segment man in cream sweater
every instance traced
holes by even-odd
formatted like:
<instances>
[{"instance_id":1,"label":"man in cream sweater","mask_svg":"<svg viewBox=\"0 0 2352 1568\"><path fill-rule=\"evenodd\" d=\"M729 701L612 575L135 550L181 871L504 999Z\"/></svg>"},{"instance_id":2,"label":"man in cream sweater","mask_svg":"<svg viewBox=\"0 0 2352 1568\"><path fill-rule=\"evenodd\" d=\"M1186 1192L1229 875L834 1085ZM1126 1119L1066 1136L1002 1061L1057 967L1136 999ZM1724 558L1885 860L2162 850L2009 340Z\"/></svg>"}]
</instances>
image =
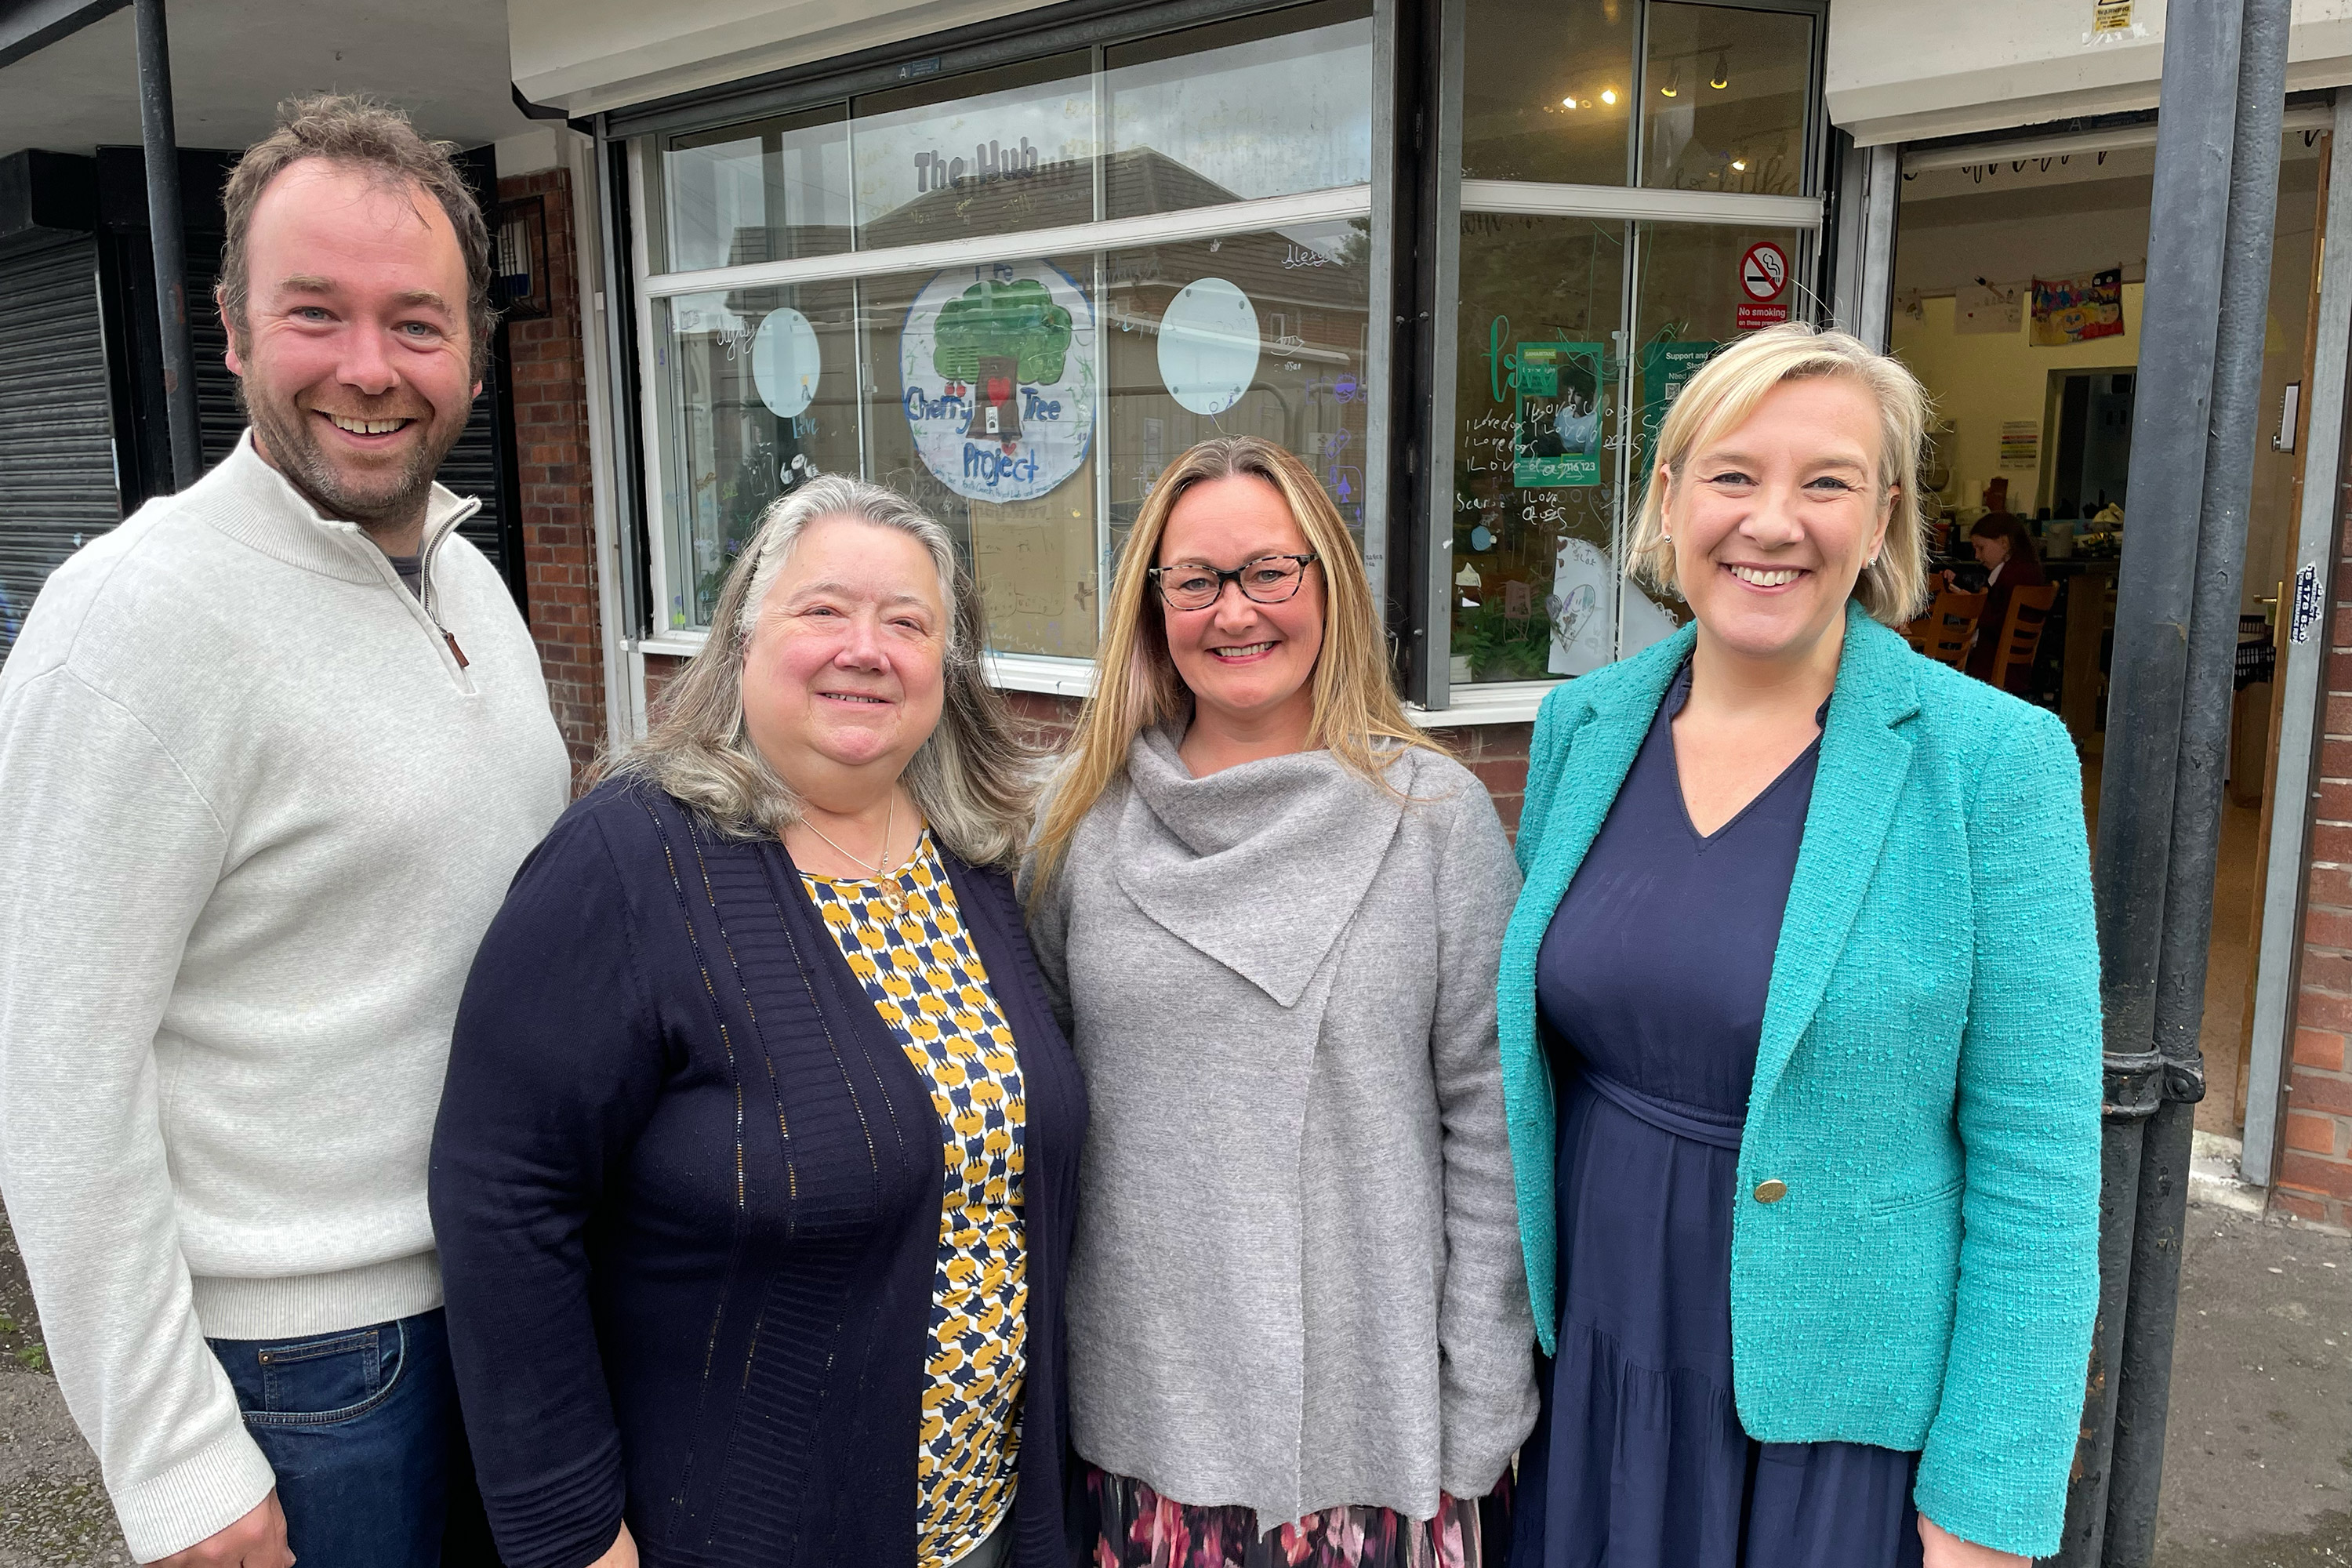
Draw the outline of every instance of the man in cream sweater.
<instances>
[{"instance_id":1,"label":"man in cream sweater","mask_svg":"<svg viewBox=\"0 0 2352 1568\"><path fill-rule=\"evenodd\" d=\"M432 482L469 414L490 325L484 222L444 147L424 142L397 110L329 97L290 103L229 182L220 304L251 426L234 453L188 490L153 501L62 565L42 591L0 676L0 1178L64 1395L94 1449L132 1553L180 1568L404 1568L439 1562L446 1497L466 1488L426 1200L426 1155L461 984L511 874L566 803L569 773L531 640L497 573L454 529L476 509Z\"/></svg>"}]
</instances>

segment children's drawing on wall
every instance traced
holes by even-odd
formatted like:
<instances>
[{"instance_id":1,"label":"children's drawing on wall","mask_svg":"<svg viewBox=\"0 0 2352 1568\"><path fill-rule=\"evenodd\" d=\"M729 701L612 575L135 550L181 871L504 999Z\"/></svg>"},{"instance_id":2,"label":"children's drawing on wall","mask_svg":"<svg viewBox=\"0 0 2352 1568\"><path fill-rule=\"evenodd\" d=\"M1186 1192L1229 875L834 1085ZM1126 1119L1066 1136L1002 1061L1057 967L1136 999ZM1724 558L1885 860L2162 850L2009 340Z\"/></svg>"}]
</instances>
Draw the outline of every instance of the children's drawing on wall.
<instances>
[{"instance_id":1,"label":"children's drawing on wall","mask_svg":"<svg viewBox=\"0 0 2352 1568\"><path fill-rule=\"evenodd\" d=\"M2124 334L2122 270L2117 267L2084 277L2056 279L2033 279L2032 286L2033 300L2031 342L2037 346L2057 346Z\"/></svg>"}]
</instances>

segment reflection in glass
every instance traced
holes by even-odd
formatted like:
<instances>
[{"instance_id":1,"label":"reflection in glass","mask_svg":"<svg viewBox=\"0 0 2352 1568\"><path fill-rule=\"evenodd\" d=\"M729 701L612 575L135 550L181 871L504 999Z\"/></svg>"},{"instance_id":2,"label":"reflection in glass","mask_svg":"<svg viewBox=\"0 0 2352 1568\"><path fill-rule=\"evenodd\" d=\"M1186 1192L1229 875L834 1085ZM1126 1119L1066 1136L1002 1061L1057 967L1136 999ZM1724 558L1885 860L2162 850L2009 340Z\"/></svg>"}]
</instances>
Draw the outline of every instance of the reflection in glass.
<instances>
[{"instance_id":1,"label":"reflection in glass","mask_svg":"<svg viewBox=\"0 0 2352 1568\"><path fill-rule=\"evenodd\" d=\"M868 476L909 496L961 537L988 606L991 646L1001 650L1087 658L1096 644L1097 578L1094 477L1098 340L1090 256L971 266L869 280L861 286L866 353L875 381L867 408Z\"/></svg>"},{"instance_id":2,"label":"reflection in glass","mask_svg":"<svg viewBox=\"0 0 2352 1568\"><path fill-rule=\"evenodd\" d=\"M1360 221L1108 252L1105 259L1105 318L1109 378L1109 509L1114 554L1161 472L1185 449L1202 440L1228 434L1262 436L1295 452L1320 479L1361 542L1370 397L1364 378L1370 300L1369 229Z\"/></svg>"},{"instance_id":3,"label":"reflection in glass","mask_svg":"<svg viewBox=\"0 0 2352 1568\"><path fill-rule=\"evenodd\" d=\"M1616 601L1613 530L1619 510L1620 358L1612 336L1619 323L1627 225L1596 220L1472 214L1462 218L1455 431L1452 678L1456 684L1580 674L1615 658Z\"/></svg>"},{"instance_id":4,"label":"reflection in glass","mask_svg":"<svg viewBox=\"0 0 2352 1568\"><path fill-rule=\"evenodd\" d=\"M1074 52L861 97L853 103L854 179L859 248L866 249L1090 221L1093 217L1094 109L1088 54Z\"/></svg>"},{"instance_id":5,"label":"reflection in glass","mask_svg":"<svg viewBox=\"0 0 2352 1568\"><path fill-rule=\"evenodd\" d=\"M661 154L668 253L656 263L658 270L688 270L845 252L850 248L849 165L845 109L839 104L813 113L741 124L671 138Z\"/></svg>"},{"instance_id":6,"label":"reflection in glass","mask_svg":"<svg viewBox=\"0 0 2352 1568\"><path fill-rule=\"evenodd\" d=\"M1805 178L1805 138L1813 23L1807 16L1654 0L1648 11L1642 184L1652 187L1778 195L1801 195Z\"/></svg>"},{"instance_id":7,"label":"reflection in glass","mask_svg":"<svg viewBox=\"0 0 2352 1568\"><path fill-rule=\"evenodd\" d=\"M1639 85L1634 68L1633 28L1639 0L1474 0L1466 11L1463 82L1463 174L1467 178L1622 185L1629 182L1629 131Z\"/></svg>"},{"instance_id":8,"label":"reflection in glass","mask_svg":"<svg viewBox=\"0 0 2352 1568\"><path fill-rule=\"evenodd\" d=\"M665 514L673 521L665 625L673 630L707 626L728 566L749 538L762 509L787 487L786 475L859 471L851 283L841 280L683 296L660 302L656 353L664 392Z\"/></svg>"},{"instance_id":9,"label":"reflection in glass","mask_svg":"<svg viewBox=\"0 0 2352 1568\"><path fill-rule=\"evenodd\" d=\"M1106 49L1107 216L1120 217L1362 184L1371 177L1371 27L1369 0L1324 0L1318 4L1205 26Z\"/></svg>"}]
</instances>

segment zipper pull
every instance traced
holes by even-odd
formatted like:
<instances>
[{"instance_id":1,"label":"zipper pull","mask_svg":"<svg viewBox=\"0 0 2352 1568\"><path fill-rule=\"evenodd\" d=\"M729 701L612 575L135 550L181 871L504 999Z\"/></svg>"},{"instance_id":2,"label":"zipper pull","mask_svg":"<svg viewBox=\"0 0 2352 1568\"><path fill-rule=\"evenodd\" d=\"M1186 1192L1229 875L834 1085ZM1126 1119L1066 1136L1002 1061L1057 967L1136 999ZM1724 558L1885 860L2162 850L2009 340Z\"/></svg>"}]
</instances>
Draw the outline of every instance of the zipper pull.
<instances>
[{"instance_id":1,"label":"zipper pull","mask_svg":"<svg viewBox=\"0 0 2352 1568\"><path fill-rule=\"evenodd\" d=\"M455 658L461 670L469 667L469 662L455 637L453 633L445 628L444 637L449 649Z\"/></svg>"}]
</instances>

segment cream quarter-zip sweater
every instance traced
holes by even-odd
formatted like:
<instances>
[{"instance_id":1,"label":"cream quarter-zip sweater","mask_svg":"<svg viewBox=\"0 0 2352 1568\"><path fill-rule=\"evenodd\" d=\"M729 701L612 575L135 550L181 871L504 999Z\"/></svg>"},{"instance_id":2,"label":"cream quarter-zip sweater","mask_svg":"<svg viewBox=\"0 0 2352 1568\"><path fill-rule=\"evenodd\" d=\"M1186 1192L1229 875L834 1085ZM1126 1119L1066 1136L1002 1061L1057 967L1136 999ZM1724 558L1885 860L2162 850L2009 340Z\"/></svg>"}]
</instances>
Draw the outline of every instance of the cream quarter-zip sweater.
<instances>
[{"instance_id":1,"label":"cream quarter-zip sweater","mask_svg":"<svg viewBox=\"0 0 2352 1568\"><path fill-rule=\"evenodd\" d=\"M274 1483L204 1337L292 1338L430 1310L442 1298L426 1205L426 1159L458 996L478 944L516 868L566 804L569 771L532 642L497 573L454 529L477 505L434 488L421 602L356 524L325 521L252 449L251 437L188 491L153 501L61 565L41 592L0 677L0 1179L64 1395L97 1454L131 1552L143 1562L189 1546L248 1511Z\"/></svg>"}]
</instances>

